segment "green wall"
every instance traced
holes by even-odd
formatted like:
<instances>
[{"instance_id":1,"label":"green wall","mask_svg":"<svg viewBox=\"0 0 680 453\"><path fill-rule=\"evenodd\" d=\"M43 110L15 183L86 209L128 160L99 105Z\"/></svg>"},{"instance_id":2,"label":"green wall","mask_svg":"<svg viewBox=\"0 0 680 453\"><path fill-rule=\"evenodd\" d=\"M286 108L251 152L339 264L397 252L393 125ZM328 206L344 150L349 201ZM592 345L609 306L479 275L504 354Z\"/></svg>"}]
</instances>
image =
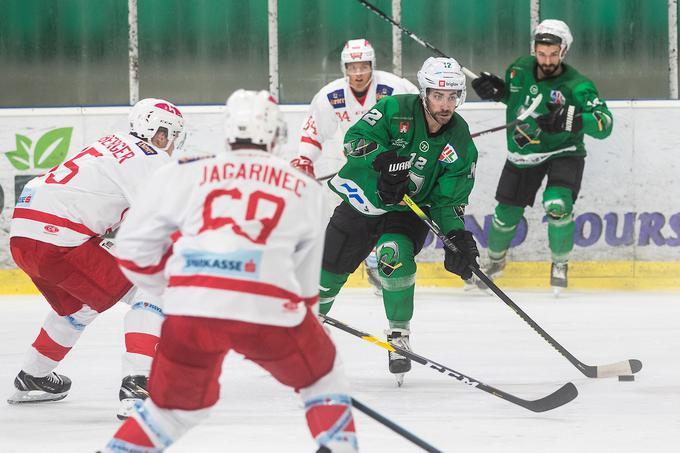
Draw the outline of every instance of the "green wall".
<instances>
[{"instance_id":1,"label":"green wall","mask_svg":"<svg viewBox=\"0 0 680 453\"><path fill-rule=\"evenodd\" d=\"M127 0L0 0L0 106L95 105L127 104L128 94L127 44ZM268 88L267 0L139 0L140 96L164 97L183 104L220 103L236 88ZM541 0L541 17L565 19L576 38L567 60L595 81L606 99L667 98L667 0ZM379 69L391 70L391 26L354 0L279 0L280 98L285 103L306 103L322 85L340 76L339 55L344 40L366 36L376 48ZM529 0L402 0L403 25L473 70L501 73L512 60L529 51ZM404 35L403 42L404 75L414 81L416 71L430 52ZM376 6L391 14L391 0L372 0Z\"/></svg>"}]
</instances>

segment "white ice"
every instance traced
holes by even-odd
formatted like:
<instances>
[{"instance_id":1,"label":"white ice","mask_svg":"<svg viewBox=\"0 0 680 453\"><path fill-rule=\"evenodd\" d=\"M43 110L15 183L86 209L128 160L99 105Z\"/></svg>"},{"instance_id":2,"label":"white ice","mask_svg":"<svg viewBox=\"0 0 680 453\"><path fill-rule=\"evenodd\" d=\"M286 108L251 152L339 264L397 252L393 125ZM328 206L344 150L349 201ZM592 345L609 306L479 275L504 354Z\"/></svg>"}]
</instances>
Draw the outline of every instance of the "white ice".
<instances>
[{"instance_id":1,"label":"white ice","mask_svg":"<svg viewBox=\"0 0 680 453\"><path fill-rule=\"evenodd\" d=\"M493 295L465 294L461 290L417 289L415 314L412 324L412 345L414 351L497 388L529 400L542 397L571 380L581 393L573 402L549 412L537 414L415 363L401 389L387 370L386 350L340 331L333 332L356 398L445 452L656 452L677 452L680 441L680 293L568 292L557 300L546 292L510 291L509 295L539 324L581 361L594 366L637 357L644 365L634 382L620 382L616 379L587 379ZM0 400L0 452L92 452L104 445L119 424L115 416L120 379L121 327L124 305L105 313L91 325L58 370L73 379L72 393L61 402L38 405L10 406ZM170 452L314 452L297 395L280 385L259 368L233 355L225 361L222 379L222 397L209 420L178 441ZM39 297L0 297L0 391L9 396L13 380L49 306ZM355 327L381 337L386 324L381 302L366 290L343 290L330 315ZM422 450L362 414L355 412L360 445L363 452L416 452Z\"/></svg>"}]
</instances>

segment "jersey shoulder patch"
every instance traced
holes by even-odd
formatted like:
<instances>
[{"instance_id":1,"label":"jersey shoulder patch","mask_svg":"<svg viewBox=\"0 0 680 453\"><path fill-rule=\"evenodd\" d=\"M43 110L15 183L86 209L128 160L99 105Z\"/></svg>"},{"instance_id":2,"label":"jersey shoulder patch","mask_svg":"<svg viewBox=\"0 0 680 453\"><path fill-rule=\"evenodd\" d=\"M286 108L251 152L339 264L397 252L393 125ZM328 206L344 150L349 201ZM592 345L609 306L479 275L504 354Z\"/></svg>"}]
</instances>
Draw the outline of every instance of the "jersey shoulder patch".
<instances>
[{"instance_id":1,"label":"jersey shoulder patch","mask_svg":"<svg viewBox=\"0 0 680 453\"><path fill-rule=\"evenodd\" d=\"M388 85L384 84L377 84L376 89L376 96L378 101L381 97L388 96L392 95L394 88Z\"/></svg>"},{"instance_id":2,"label":"jersey shoulder patch","mask_svg":"<svg viewBox=\"0 0 680 453\"><path fill-rule=\"evenodd\" d=\"M177 161L180 165L198 161L216 157L214 156L216 155L202 155L200 156L190 156L181 158Z\"/></svg>"},{"instance_id":3,"label":"jersey shoulder patch","mask_svg":"<svg viewBox=\"0 0 680 453\"><path fill-rule=\"evenodd\" d=\"M136 142L137 147L140 148L145 155L154 155L158 154L157 150L156 150L150 145L144 141L140 140L140 141Z\"/></svg>"},{"instance_id":4,"label":"jersey shoulder patch","mask_svg":"<svg viewBox=\"0 0 680 453\"><path fill-rule=\"evenodd\" d=\"M340 88L342 89L335 90L327 94L327 97L332 107L336 109L341 108L345 108L346 104L345 98L344 89Z\"/></svg>"}]
</instances>

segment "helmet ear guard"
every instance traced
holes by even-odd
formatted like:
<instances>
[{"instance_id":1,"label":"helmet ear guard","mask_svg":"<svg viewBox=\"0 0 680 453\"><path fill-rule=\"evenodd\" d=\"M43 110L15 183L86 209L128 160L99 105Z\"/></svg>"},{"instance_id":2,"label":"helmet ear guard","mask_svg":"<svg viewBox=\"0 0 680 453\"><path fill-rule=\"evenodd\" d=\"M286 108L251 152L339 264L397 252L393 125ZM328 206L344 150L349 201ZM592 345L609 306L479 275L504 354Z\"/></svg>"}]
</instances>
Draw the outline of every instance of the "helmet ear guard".
<instances>
[{"instance_id":1,"label":"helmet ear guard","mask_svg":"<svg viewBox=\"0 0 680 453\"><path fill-rule=\"evenodd\" d=\"M457 96L456 103L456 107L462 106L465 101L466 95L466 79L461 66L455 59L442 57L429 57L423 64L417 75L421 98L425 102L428 89L445 90L451 90L456 91Z\"/></svg>"},{"instance_id":2,"label":"helmet ear guard","mask_svg":"<svg viewBox=\"0 0 680 453\"><path fill-rule=\"evenodd\" d=\"M227 144L242 143L248 143L258 146L264 146L267 151L272 151L280 142L284 141L287 135L287 129L282 117L277 103L270 93L264 90L260 91L254 91L239 89L230 96L226 103L225 130Z\"/></svg>"}]
</instances>

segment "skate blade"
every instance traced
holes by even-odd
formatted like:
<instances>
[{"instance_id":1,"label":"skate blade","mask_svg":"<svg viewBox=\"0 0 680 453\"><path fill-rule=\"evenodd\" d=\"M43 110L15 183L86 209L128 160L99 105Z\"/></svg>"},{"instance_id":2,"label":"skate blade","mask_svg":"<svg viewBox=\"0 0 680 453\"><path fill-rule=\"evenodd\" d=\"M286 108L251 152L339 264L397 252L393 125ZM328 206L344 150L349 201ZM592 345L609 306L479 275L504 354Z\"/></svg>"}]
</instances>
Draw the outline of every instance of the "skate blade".
<instances>
[{"instance_id":1,"label":"skate blade","mask_svg":"<svg viewBox=\"0 0 680 453\"><path fill-rule=\"evenodd\" d=\"M38 403L59 401L64 399L68 394L68 392L53 394L38 390L23 391L17 390L14 394L7 399L8 404L17 404Z\"/></svg>"},{"instance_id":2,"label":"skate blade","mask_svg":"<svg viewBox=\"0 0 680 453\"><path fill-rule=\"evenodd\" d=\"M405 373L398 373L394 375L396 380L397 386L400 387L403 385Z\"/></svg>"}]
</instances>

